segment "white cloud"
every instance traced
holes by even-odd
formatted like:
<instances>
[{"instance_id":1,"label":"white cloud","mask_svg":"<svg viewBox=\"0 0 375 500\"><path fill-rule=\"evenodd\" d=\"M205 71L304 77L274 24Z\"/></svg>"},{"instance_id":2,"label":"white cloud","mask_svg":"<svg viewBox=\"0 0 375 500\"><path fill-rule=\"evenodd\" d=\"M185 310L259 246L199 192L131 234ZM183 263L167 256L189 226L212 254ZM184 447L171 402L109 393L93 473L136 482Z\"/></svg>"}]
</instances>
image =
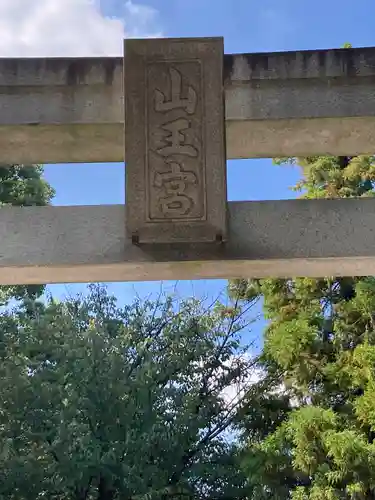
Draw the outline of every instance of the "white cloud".
<instances>
[{"instance_id":1,"label":"white cloud","mask_svg":"<svg viewBox=\"0 0 375 500\"><path fill-rule=\"evenodd\" d=\"M0 57L47 57L116 56L123 55L123 38L128 37L154 37L162 35L157 29L157 10L131 0L127 0L124 7L122 20L104 16L100 10L98 1L90 0L0 0Z\"/></svg>"},{"instance_id":2,"label":"white cloud","mask_svg":"<svg viewBox=\"0 0 375 500\"><path fill-rule=\"evenodd\" d=\"M224 389L221 394L225 402L230 406L236 403L245 396L250 387L258 382L262 379L263 373L258 367L254 366L248 373L246 370L246 376L244 376L239 380ZM241 356L232 356L224 365L229 368L233 369L244 364L247 364L252 361L252 357L250 353L246 353Z\"/></svg>"}]
</instances>

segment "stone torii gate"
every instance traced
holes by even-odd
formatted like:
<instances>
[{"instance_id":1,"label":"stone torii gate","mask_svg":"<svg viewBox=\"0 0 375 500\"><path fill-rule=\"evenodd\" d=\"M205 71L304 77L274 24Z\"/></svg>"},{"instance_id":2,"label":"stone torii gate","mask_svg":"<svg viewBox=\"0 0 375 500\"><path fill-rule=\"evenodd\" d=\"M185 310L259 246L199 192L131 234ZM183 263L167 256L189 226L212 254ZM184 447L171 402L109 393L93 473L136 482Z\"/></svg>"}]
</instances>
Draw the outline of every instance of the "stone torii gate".
<instances>
[{"instance_id":1,"label":"stone torii gate","mask_svg":"<svg viewBox=\"0 0 375 500\"><path fill-rule=\"evenodd\" d=\"M222 38L129 40L125 43L125 67L121 58L43 59L0 59L0 147L2 163L118 162L126 160L126 206L2 207L0 214L0 284L252 277L271 277L375 274L375 203L374 199L300 200L226 203L226 159L286 156L374 154L375 148L375 48L224 55Z\"/></svg>"}]
</instances>

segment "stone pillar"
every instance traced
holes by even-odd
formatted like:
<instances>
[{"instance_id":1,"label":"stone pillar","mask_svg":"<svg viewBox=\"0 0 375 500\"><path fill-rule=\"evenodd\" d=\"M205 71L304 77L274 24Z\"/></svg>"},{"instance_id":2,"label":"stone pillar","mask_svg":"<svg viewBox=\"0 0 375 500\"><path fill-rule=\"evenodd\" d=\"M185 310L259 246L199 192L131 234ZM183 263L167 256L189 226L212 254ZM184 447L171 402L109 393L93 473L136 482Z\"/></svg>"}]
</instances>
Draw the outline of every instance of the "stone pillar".
<instances>
[{"instance_id":1,"label":"stone pillar","mask_svg":"<svg viewBox=\"0 0 375 500\"><path fill-rule=\"evenodd\" d=\"M225 127L223 77L223 38L199 38L195 39L130 39L125 41L124 78L125 82L126 213L127 233L135 244L168 243L203 243L225 241L227 236L227 217Z\"/></svg>"}]
</instances>

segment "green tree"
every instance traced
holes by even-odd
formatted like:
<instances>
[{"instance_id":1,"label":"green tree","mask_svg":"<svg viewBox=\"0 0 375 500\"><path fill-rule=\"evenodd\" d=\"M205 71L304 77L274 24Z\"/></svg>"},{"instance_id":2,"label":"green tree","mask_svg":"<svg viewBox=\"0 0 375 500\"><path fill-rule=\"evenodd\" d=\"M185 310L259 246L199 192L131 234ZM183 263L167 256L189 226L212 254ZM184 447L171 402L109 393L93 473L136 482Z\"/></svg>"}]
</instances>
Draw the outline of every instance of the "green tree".
<instances>
[{"instance_id":1,"label":"green tree","mask_svg":"<svg viewBox=\"0 0 375 500\"><path fill-rule=\"evenodd\" d=\"M55 193L51 186L42 178L43 172L43 167L39 165L13 165L9 166L0 164L0 208L5 205L22 206L43 206L49 204ZM11 298L19 300L37 297L43 293L44 287L40 285L18 285L16 286L4 286L0 287L0 305L6 305Z\"/></svg>"},{"instance_id":2,"label":"green tree","mask_svg":"<svg viewBox=\"0 0 375 500\"><path fill-rule=\"evenodd\" d=\"M207 310L196 299L177 303L170 298L142 303L136 300L133 305L120 308L102 286L91 285L89 295L58 302L51 299L44 305L35 301L31 316L20 309L3 313L0 317L0 499L33 500L41 498L70 500L222 499L245 498L244 488L245 476L239 471L237 448L229 433L254 365L240 344L240 333L248 324L245 310L217 305Z\"/></svg>"},{"instance_id":3,"label":"green tree","mask_svg":"<svg viewBox=\"0 0 375 500\"><path fill-rule=\"evenodd\" d=\"M236 280L229 285L232 296L239 296L246 301L262 295L264 299L264 311L269 322L265 334L260 364L264 377L249 393L247 408L242 413L243 465L251 484L253 499L316 499L323 500L375 498L375 329L375 279L370 277L327 277L320 279L301 278L295 279ZM296 187L305 198L366 197L374 196L375 158L370 156L346 157L321 156L317 157L278 160L279 163L293 163L302 166L303 179Z\"/></svg>"}]
</instances>

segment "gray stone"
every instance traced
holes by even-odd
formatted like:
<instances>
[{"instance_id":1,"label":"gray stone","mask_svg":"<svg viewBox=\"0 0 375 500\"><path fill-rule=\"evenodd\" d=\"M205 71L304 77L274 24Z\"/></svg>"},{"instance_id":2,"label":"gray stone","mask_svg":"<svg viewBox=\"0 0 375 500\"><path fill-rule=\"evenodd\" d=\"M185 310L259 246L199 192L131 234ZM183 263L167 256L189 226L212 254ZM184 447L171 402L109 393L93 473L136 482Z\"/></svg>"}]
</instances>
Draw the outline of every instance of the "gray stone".
<instances>
[{"instance_id":1,"label":"gray stone","mask_svg":"<svg viewBox=\"0 0 375 500\"><path fill-rule=\"evenodd\" d=\"M282 200L254 202L228 202L230 234L226 245L199 244L133 245L125 233L125 205L24 207L1 207L0 228L0 285L51 283L211 279L280 277L301 276L319 277L330 276L375 276L375 204L373 199L352 199Z\"/></svg>"},{"instance_id":2,"label":"gray stone","mask_svg":"<svg viewBox=\"0 0 375 500\"><path fill-rule=\"evenodd\" d=\"M226 143L228 159L289 156L312 156L321 154L344 155L372 154L375 150L375 101L374 97L375 47L364 48L266 53L262 54L225 54L224 59L224 83L226 118ZM91 58L0 58L0 147L2 163L31 163L124 162L124 121L123 58Z\"/></svg>"},{"instance_id":3,"label":"gray stone","mask_svg":"<svg viewBox=\"0 0 375 500\"><path fill-rule=\"evenodd\" d=\"M225 127L223 81L223 38L218 38L189 39L125 40L125 130L127 231L134 243L223 242L227 236Z\"/></svg>"}]
</instances>

